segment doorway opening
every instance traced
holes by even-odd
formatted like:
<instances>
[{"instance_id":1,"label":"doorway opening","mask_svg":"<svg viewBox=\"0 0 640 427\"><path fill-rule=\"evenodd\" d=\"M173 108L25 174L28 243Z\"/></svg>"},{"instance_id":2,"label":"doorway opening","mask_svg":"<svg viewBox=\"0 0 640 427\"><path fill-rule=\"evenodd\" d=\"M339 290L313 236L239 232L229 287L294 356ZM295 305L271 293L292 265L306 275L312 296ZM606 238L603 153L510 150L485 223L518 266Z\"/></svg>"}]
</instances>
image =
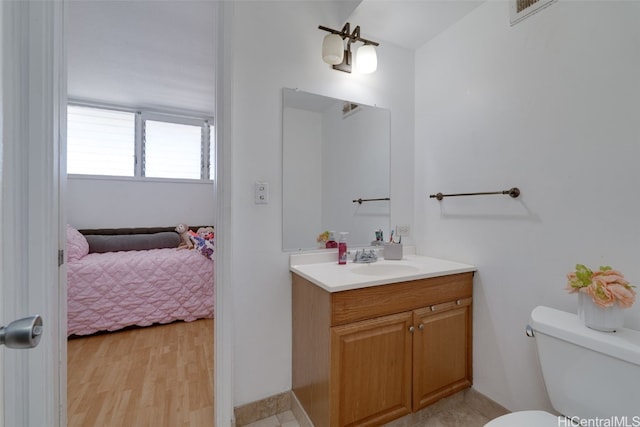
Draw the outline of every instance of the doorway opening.
<instances>
[{"instance_id":1,"label":"doorway opening","mask_svg":"<svg viewBox=\"0 0 640 427\"><path fill-rule=\"evenodd\" d=\"M146 111L158 115L213 117L215 92L215 30L216 2L142 2L131 0L120 2L68 2L67 41L68 94L72 101L98 107L133 111L135 121L142 121ZM139 419L139 424L176 425L183 421L177 417L188 417L194 425L213 425L214 319L201 315L196 319L95 334L87 337L69 339L67 350L67 391L68 425L91 425L94 416L104 422L108 413L115 425L123 425ZM133 148L134 177L73 175L68 177L64 198L67 222L76 229L112 229L161 227L172 228L179 223L210 225L216 224L214 186L212 179L189 180L180 178L167 180L144 174L144 161L150 154L146 146ZM202 162L215 163L214 132L210 132L212 144L200 153ZM141 127L134 127L134 140L149 143L152 134ZM120 416L127 418L127 423L119 423Z\"/></svg>"}]
</instances>

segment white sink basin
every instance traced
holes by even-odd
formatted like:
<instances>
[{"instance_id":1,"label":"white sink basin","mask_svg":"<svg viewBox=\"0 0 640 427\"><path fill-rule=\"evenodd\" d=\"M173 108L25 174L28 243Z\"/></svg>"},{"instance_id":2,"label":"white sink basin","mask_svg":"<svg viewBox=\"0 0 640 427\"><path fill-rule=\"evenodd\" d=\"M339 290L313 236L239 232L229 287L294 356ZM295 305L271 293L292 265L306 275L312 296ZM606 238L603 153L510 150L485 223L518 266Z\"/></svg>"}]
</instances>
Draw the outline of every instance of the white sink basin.
<instances>
[{"instance_id":1,"label":"white sink basin","mask_svg":"<svg viewBox=\"0 0 640 427\"><path fill-rule=\"evenodd\" d=\"M375 276L401 276L415 274L419 272L419 268L414 266L408 265L379 264L366 264L353 268L351 271L356 274Z\"/></svg>"}]
</instances>

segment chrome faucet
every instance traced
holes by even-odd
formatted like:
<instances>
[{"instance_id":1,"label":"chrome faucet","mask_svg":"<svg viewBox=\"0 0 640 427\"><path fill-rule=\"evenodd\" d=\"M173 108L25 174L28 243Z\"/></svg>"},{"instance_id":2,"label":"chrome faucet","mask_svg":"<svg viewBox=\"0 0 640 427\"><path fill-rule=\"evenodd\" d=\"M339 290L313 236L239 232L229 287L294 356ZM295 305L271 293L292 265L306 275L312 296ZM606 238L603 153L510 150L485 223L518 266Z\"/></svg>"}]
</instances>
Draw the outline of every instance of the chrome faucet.
<instances>
[{"instance_id":1,"label":"chrome faucet","mask_svg":"<svg viewBox=\"0 0 640 427\"><path fill-rule=\"evenodd\" d=\"M368 252L364 249L360 250L362 251L356 251L354 258L354 262L357 263L369 263L377 261L377 255L375 251L373 250L369 250Z\"/></svg>"}]
</instances>

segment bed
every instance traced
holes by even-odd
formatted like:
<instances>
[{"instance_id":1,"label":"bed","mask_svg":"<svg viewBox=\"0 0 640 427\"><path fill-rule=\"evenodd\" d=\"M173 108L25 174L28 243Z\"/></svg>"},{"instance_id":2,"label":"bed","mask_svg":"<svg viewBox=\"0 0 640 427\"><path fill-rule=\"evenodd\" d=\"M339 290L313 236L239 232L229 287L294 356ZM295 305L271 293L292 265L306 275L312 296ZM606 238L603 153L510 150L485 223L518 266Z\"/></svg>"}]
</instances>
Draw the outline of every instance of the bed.
<instances>
[{"instance_id":1,"label":"bed","mask_svg":"<svg viewBox=\"0 0 640 427\"><path fill-rule=\"evenodd\" d=\"M102 331L113 331L132 326L148 326L156 323L163 324L178 320L191 321L201 318L212 318L214 313L214 263L212 254L196 249L177 249L180 237L174 232L115 234L111 236L86 236L69 225L67 229L68 335L87 335Z\"/></svg>"}]
</instances>

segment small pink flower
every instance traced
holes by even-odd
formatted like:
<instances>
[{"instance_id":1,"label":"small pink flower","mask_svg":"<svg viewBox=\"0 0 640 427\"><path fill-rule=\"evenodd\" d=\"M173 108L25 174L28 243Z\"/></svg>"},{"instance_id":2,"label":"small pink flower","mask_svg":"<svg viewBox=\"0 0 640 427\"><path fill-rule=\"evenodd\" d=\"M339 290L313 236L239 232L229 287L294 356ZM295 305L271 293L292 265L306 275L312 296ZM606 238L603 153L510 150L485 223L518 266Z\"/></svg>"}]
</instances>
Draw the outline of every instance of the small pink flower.
<instances>
[{"instance_id":1,"label":"small pink flower","mask_svg":"<svg viewBox=\"0 0 640 427\"><path fill-rule=\"evenodd\" d=\"M632 306L634 302L636 293L632 288L628 288L620 284L614 284L609 285L609 289L617 301L620 306L624 308L628 308Z\"/></svg>"},{"instance_id":2,"label":"small pink flower","mask_svg":"<svg viewBox=\"0 0 640 427\"><path fill-rule=\"evenodd\" d=\"M597 271L593 273L593 277L598 277L603 281L607 283L616 283L628 286L629 282L625 280L623 274L615 270L607 270L605 271Z\"/></svg>"},{"instance_id":3,"label":"small pink flower","mask_svg":"<svg viewBox=\"0 0 640 427\"><path fill-rule=\"evenodd\" d=\"M604 307L608 307L612 306L615 302L614 297L607 287L605 282L596 277L594 277L591 285L585 288L585 292L592 297L593 301L599 306Z\"/></svg>"}]
</instances>

